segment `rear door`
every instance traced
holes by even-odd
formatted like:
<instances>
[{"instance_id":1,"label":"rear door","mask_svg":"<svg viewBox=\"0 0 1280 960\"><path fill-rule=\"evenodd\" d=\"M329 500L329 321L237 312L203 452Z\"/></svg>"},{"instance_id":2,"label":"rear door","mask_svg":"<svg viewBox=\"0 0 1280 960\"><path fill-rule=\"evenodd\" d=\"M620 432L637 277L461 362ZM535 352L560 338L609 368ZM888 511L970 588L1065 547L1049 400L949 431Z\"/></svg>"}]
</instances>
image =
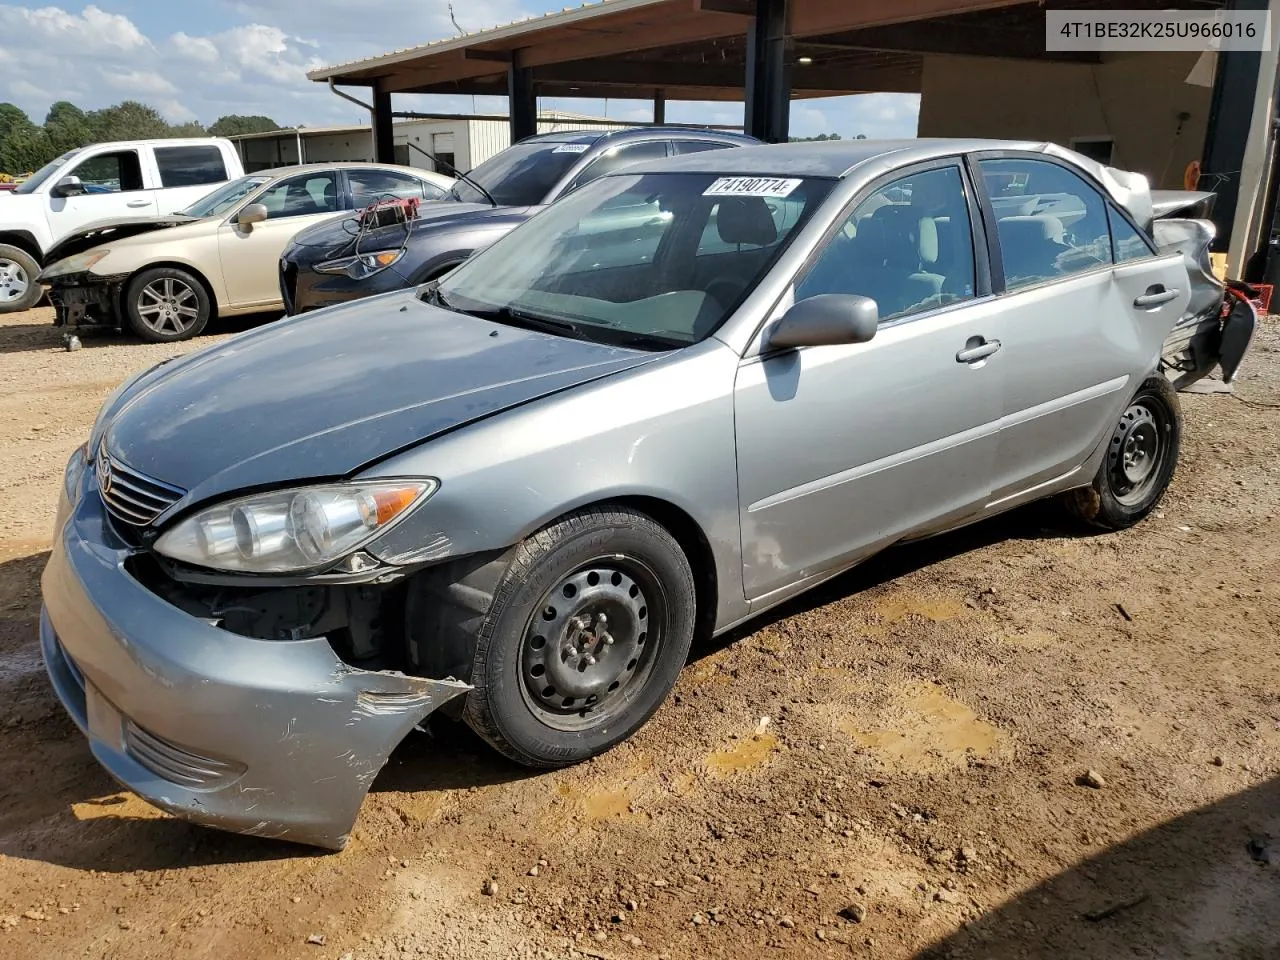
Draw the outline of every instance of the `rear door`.
<instances>
[{"instance_id":1,"label":"rear door","mask_svg":"<svg viewBox=\"0 0 1280 960\"><path fill-rule=\"evenodd\" d=\"M974 156L971 161L982 190L992 244L993 283L999 294L995 333L1006 368L1003 417L997 454L993 504L1042 486L1058 484L1083 465L1109 432L1139 377L1152 368L1165 335L1187 301L1186 273L1178 256L1157 258L1139 235L1143 257L1116 265L1111 224L1118 211L1095 185L1073 167L1042 155L1007 154ZM1134 236L1119 238L1132 253Z\"/></svg>"},{"instance_id":2,"label":"rear door","mask_svg":"<svg viewBox=\"0 0 1280 960\"><path fill-rule=\"evenodd\" d=\"M873 341L861 344L804 348L745 358L740 368L735 393L745 590L753 601L857 559L908 534L948 524L982 509L989 498L1002 402L1003 357L985 346L994 333L993 300L986 293L984 244L975 245L976 206L958 159L887 178L854 204L794 287L795 300L823 294L857 294L877 300L882 323ZM723 241L736 244L746 238L736 233L748 218L735 213L733 233L723 232L730 220L720 216Z\"/></svg>"},{"instance_id":3,"label":"rear door","mask_svg":"<svg viewBox=\"0 0 1280 960\"><path fill-rule=\"evenodd\" d=\"M288 178L272 185L251 200L266 205L269 216L265 222L243 226L230 219L219 228L219 251L230 305L237 308L272 307L280 303L279 259L289 240L298 232L313 224L332 217L343 208L336 170L322 170Z\"/></svg>"},{"instance_id":4,"label":"rear door","mask_svg":"<svg viewBox=\"0 0 1280 960\"><path fill-rule=\"evenodd\" d=\"M133 148L89 152L68 164L57 173L55 183L46 195L47 205L46 212L54 242L95 221L149 217L157 215L155 191L149 187L144 171L149 169L150 159L144 155L141 148ZM75 195L63 197L53 195L56 182L68 177L80 179L80 190Z\"/></svg>"}]
</instances>

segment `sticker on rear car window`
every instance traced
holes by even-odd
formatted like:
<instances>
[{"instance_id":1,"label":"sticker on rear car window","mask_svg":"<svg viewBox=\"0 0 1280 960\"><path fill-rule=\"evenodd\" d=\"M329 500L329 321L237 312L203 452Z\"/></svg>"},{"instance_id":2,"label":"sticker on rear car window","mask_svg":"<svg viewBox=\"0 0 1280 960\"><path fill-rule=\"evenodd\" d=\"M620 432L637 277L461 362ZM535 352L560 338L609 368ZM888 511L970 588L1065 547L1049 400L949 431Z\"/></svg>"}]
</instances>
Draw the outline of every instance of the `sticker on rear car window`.
<instances>
[{"instance_id":1,"label":"sticker on rear car window","mask_svg":"<svg viewBox=\"0 0 1280 960\"><path fill-rule=\"evenodd\" d=\"M762 177L722 177L713 182L704 192L703 196L728 196L773 197L780 198L789 196L803 181L799 179L793 179Z\"/></svg>"},{"instance_id":2,"label":"sticker on rear car window","mask_svg":"<svg viewBox=\"0 0 1280 960\"><path fill-rule=\"evenodd\" d=\"M589 148L590 144L578 143L565 143L554 148L553 153L567 153L578 154L585 153Z\"/></svg>"}]
</instances>

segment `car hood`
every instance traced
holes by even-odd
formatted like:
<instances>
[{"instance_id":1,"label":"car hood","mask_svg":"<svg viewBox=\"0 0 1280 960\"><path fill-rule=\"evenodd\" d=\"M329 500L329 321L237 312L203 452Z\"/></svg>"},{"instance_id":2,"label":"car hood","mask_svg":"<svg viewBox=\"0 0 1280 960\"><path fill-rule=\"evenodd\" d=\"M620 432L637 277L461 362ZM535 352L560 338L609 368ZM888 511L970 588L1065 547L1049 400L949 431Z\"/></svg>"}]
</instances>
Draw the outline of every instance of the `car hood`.
<instances>
[{"instance_id":1,"label":"car hood","mask_svg":"<svg viewBox=\"0 0 1280 960\"><path fill-rule=\"evenodd\" d=\"M423 206L411 227L411 235L415 238L434 231L456 227L467 227L484 221L509 219L518 222L527 218L534 208L489 205L445 201ZM354 242L353 233L347 222L354 217L349 213L343 216L321 222L298 233L292 240L290 246L320 248L306 255L325 259L338 256ZM403 226L396 225L372 231L361 240L361 250L377 250L389 246L398 247L404 240Z\"/></svg>"},{"instance_id":2,"label":"car hood","mask_svg":"<svg viewBox=\"0 0 1280 960\"><path fill-rule=\"evenodd\" d=\"M141 378L117 404L104 433L109 452L134 470L187 491L186 504L246 488L352 475L362 467L432 437L523 403L649 362L656 354L591 343L497 324L423 304L410 292L397 292L317 313L280 321L169 363Z\"/></svg>"},{"instance_id":3,"label":"car hood","mask_svg":"<svg viewBox=\"0 0 1280 960\"><path fill-rule=\"evenodd\" d=\"M191 217L176 214L163 217L120 219L108 219L97 221L67 235L51 247L46 256L46 263L51 263L99 245L152 232L201 222Z\"/></svg>"}]
</instances>

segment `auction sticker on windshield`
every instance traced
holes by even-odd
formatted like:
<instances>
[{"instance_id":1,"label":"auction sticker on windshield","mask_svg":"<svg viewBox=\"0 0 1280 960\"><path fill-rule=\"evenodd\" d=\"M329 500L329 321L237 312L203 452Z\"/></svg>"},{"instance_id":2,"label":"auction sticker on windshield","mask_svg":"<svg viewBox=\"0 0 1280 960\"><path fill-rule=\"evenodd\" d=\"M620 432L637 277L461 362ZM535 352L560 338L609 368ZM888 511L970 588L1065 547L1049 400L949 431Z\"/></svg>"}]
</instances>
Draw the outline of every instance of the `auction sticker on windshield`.
<instances>
[{"instance_id":1,"label":"auction sticker on windshield","mask_svg":"<svg viewBox=\"0 0 1280 960\"><path fill-rule=\"evenodd\" d=\"M589 148L591 144L581 143L565 143L554 148L553 153L565 153L578 154L585 153Z\"/></svg>"},{"instance_id":2,"label":"auction sticker on windshield","mask_svg":"<svg viewBox=\"0 0 1280 960\"><path fill-rule=\"evenodd\" d=\"M789 196L803 181L799 179L794 179L759 177L724 177L716 180L704 192L704 196L737 196L782 198Z\"/></svg>"}]
</instances>

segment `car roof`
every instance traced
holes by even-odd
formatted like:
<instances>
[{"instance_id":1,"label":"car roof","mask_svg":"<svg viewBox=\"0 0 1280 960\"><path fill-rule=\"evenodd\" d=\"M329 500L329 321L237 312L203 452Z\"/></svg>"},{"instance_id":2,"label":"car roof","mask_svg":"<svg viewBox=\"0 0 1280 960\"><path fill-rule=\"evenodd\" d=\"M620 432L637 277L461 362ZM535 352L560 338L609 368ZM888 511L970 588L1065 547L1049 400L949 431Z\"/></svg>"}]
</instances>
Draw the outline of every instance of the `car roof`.
<instances>
[{"instance_id":1,"label":"car roof","mask_svg":"<svg viewBox=\"0 0 1280 960\"><path fill-rule=\"evenodd\" d=\"M594 143L607 140L611 141L634 139L669 138L678 139L709 139L740 142L744 144L761 144L760 140L737 132L685 126L655 126L633 127L617 130L588 131L576 130L550 132L526 138L519 143Z\"/></svg>"},{"instance_id":2,"label":"car roof","mask_svg":"<svg viewBox=\"0 0 1280 960\"><path fill-rule=\"evenodd\" d=\"M901 163L913 163L961 153L991 150L1026 150L1043 153L1048 145L1036 142L962 138L930 138L926 139L867 139L752 145L731 150L711 151L652 161L624 168L624 172L691 172L733 175L776 176L796 176L841 179L848 175L854 168L870 160L895 154Z\"/></svg>"},{"instance_id":3,"label":"car roof","mask_svg":"<svg viewBox=\"0 0 1280 960\"><path fill-rule=\"evenodd\" d=\"M429 179L435 176L443 176L448 179L446 175L434 174L430 171L406 166L365 161L343 161L285 166L270 168L252 172L244 176L278 178L300 174L338 170L367 169L378 169L405 173Z\"/></svg>"}]
</instances>

